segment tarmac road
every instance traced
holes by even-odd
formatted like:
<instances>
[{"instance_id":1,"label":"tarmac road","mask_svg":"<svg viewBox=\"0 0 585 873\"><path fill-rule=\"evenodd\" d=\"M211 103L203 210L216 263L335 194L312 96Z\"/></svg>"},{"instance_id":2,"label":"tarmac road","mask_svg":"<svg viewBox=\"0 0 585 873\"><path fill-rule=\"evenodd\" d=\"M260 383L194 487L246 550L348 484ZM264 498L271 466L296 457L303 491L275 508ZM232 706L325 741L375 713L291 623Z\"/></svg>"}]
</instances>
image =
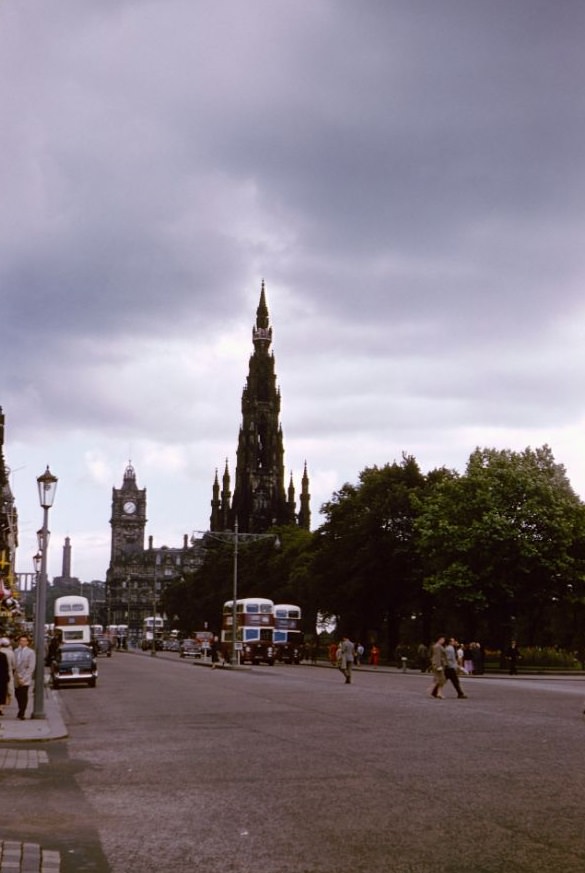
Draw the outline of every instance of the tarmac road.
<instances>
[{"instance_id":1,"label":"tarmac road","mask_svg":"<svg viewBox=\"0 0 585 873\"><path fill-rule=\"evenodd\" d=\"M452 688L443 702L427 697L429 677L413 672L356 670L352 685L345 685L338 670L301 665L213 671L169 654L117 653L113 659L101 659L98 689L72 688L57 692L69 739L33 744L47 752L48 762L22 772L3 770L3 795L11 801L2 813L1 839L31 840L61 854L61 873L160 873L204 870L209 873L372 873L379 870L400 873L581 873L585 868L583 749L585 681L582 676L556 678L486 677L463 680L468 700L457 700Z\"/></svg>"}]
</instances>

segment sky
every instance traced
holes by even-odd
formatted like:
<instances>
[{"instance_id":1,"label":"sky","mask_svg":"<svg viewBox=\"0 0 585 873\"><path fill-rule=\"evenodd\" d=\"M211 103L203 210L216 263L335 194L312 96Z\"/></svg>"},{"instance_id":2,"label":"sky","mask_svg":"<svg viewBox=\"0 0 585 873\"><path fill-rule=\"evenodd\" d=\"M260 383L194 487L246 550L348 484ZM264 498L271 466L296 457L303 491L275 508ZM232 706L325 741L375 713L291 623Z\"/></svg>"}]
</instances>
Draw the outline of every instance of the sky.
<instances>
[{"instance_id":1,"label":"sky","mask_svg":"<svg viewBox=\"0 0 585 873\"><path fill-rule=\"evenodd\" d=\"M548 444L579 495L585 499L585 293L585 4L578 0L150 0L6 0L0 6L0 402L6 418L4 454L20 519L16 571L30 572L42 515L35 480L47 467L60 479L50 517L49 577L61 573L64 537L72 539L72 574L84 581L104 579L109 560L112 487L119 487L129 459L148 500L147 530L156 545L181 546L184 534L208 528L213 477L229 461L232 475L256 311L263 278L273 333L287 472L292 471L298 498L304 461L310 477L312 528L324 522L318 510L345 482L357 482L361 469L414 455L424 472L444 465L462 471L476 446L518 450Z\"/></svg>"}]
</instances>

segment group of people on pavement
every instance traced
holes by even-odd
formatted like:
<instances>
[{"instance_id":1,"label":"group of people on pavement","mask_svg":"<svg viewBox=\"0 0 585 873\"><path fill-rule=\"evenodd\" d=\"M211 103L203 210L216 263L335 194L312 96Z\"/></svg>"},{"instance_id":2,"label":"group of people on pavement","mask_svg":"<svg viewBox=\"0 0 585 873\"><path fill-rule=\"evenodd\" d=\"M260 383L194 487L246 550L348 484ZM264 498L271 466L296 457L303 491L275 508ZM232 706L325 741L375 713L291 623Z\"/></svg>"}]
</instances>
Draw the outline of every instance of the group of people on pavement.
<instances>
[{"instance_id":1,"label":"group of people on pavement","mask_svg":"<svg viewBox=\"0 0 585 873\"><path fill-rule=\"evenodd\" d=\"M29 645L29 637L23 633L18 639L17 647L13 648L10 640L6 637L0 638L0 716L4 715L3 707L10 704L15 697L18 706L17 719L25 720L29 697L29 689L33 682L36 660L35 652Z\"/></svg>"}]
</instances>

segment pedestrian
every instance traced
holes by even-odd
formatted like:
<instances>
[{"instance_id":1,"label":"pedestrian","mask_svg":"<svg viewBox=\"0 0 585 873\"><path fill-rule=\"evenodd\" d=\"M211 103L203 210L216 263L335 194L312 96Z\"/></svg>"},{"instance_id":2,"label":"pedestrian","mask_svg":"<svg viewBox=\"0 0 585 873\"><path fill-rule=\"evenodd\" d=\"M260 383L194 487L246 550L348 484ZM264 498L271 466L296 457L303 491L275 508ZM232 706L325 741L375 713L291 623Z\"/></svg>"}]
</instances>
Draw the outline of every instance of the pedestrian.
<instances>
[{"instance_id":1,"label":"pedestrian","mask_svg":"<svg viewBox=\"0 0 585 873\"><path fill-rule=\"evenodd\" d=\"M7 698L6 703L10 704L14 698L14 682L15 660L15 655L9 638L5 637L0 639L0 652L4 653L8 663L9 674L8 683Z\"/></svg>"},{"instance_id":2,"label":"pedestrian","mask_svg":"<svg viewBox=\"0 0 585 873\"><path fill-rule=\"evenodd\" d=\"M478 642L472 642L471 645L472 650L473 672L477 675L483 675L485 659L484 654L484 648L482 644Z\"/></svg>"},{"instance_id":3,"label":"pedestrian","mask_svg":"<svg viewBox=\"0 0 585 873\"><path fill-rule=\"evenodd\" d=\"M512 640L506 653L506 657L509 667L509 675L517 675L518 671L517 666L518 662L522 657L517 645L516 640Z\"/></svg>"},{"instance_id":4,"label":"pedestrian","mask_svg":"<svg viewBox=\"0 0 585 873\"><path fill-rule=\"evenodd\" d=\"M0 648L0 716L4 715L2 707L10 703L9 694L10 671L10 667L8 659L5 653Z\"/></svg>"},{"instance_id":5,"label":"pedestrian","mask_svg":"<svg viewBox=\"0 0 585 873\"><path fill-rule=\"evenodd\" d=\"M430 668L429 649L426 644L420 643L417 649L417 655L419 668L421 673L426 673Z\"/></svg>"},{"instance_id":6,"label":"pedestrian","mask_svg":"<svg viewBox=\"0 0 585 873\"><path fill-rule=\"evenodd\" d=\"M370 651L369 663L373 666L377 668L379 663L380 651L376 644L372 644Z\"/></svg>"},{"instance_id":7,"label":"pedestrian","mask_svg":"<svg viewBox=\"0 0 585 873\"><path fill-rule=\"evenodd\" d=\"M461 688L458 673L457 642L452 636L445 648L445 652L447 663L445 669L445 680L451 682L457 693L458 699L464 699L467 697Z\"/></svg>"},{"instance_id":8,"label":"pedestrian","mask_svg":"<svg viewBox=\"0 0 585 873\"><path fill-rule=\"evenodd\" d=\"M51 666L52 661L57 659L59 652L60 646L62 643L62 632L57 628L54 633L50 638L47 651L46 666ZM95 638L92 641L92 646L95 656L97 653L96 649L97 645L97 642Z\"/></svg>"},{"instance_id":9,"label":"pedestrian","mask_svg":"<svg viewBox=\"0 0 585 873\"><path fill-rule=\"evenodd\" d=\"M361 643L357 643L355 647L355 661L354 659L355 666L360 666L361 664L364 653L364 647Z\"/></svg>"},{"instance_id":10,"label":"pedestrian","mask_svg":"<svg viewBox=\"0 0 585 873\"><path fill-rule=\"evenodd\" d=\"M339 648L340 655L339 660L339 668L345 677L345 684L351 684L352 669L354 661L354 644L347 636L343 636L340 643Z\"/></svg>"},{"instance_id":11,"label":"pedestrian","mask_svg":"<svg viewBox=\"0 0 585 873\"><path fill-rule=\"evenodd\" d=\"M445 674L445 668L447 664L447 660L445 650L445 635L439 635L436 641L432 647L431 656L431 668L433 675L433 684L430 691L430 696L439 699L443 699L442 689L446 681Z\"/></svg>"},{"instance_id":12,"label":"pedestrian","mask_svg":"<svg viewBox=\"0 0 585 873\"><path fill-rule=\"evenodd\" d=\"M465 671L467 675L472 676L474 671L473 652L472 644L467 643L463 645L463 666Z\"/></svg>"},{"instance_id":13,"label":"pedestrian","mask_svg":"<svg viewBox=\"0 0 585 873\"><path fill-rule=\"evenodd\" d=\"M214 635L210 646L210 650L212 669L215 669L219 661L219 640L217 636L218 635Z\"/></svg>"},{"instance_id":14,"label":"pedestrian","mask_svg":"<svg viewBox=\"0 0 585 873\"><path fill-rule=\"evenodd\" d=\"M329 646L329 659L332 666L337 667L337 655L338 643L332 642Z\"/></svg>"},{"instance_id":15,"label":"pedestrian","mask_svg":"<svg viewBox=\"0 0 585 873\"><path fill-rule=\"evenodd\" d=\"M463 661L464 659L464 655L463 644L457 643L456 655L458 667L460 668L461 673L464 669Z\"/></svg>"},{"instance_id":16,"label":"pedestrian","mask_svg":"<svg viewBox=\"0 0 585 873\"><path fill-rule=\"evenodd\" d=\"M32 683L36 660L35 653L29 646L29 641L28 636L22 634L19 639L17 648L15 652L15 695L18 705L18 711L17 718L21 720L25 719L30 687Z\"/></svg>"}]
</instances>

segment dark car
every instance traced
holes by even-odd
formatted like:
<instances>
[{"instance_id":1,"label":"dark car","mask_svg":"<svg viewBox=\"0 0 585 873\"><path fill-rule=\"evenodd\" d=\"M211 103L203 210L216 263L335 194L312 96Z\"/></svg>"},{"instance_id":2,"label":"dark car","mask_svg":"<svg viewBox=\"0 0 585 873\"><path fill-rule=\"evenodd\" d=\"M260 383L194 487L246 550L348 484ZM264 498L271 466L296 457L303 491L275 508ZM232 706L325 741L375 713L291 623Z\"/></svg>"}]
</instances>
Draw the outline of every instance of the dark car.
<instances>
[{"instance_id":1,"label":"dark car","mask_svg":"<svg viewBox=\"0 0 585 873\"><path fill-rule=\"evenodd\" d=\"M106 655L107 657L111 657L113 648L112 643L110 639L104 636L98 636L94 638L93 644L93 648L96 656L102 655Z\"/></svg>"},{"instance_id":2,"label":"dark car","mask_svg":"<svg viewBox=\"0 0 585 873\"><path fill-rule=\"evenodd\" d=\"M168 640L163 643L163 651L171 651L176 652L180 651L180 642L177 640Z\"/></svg>"},{"instance_id":3,"label":"dark car","mask_svg":"<svg viewBox=\"0 0 585 873\"><path fill-rule=\"evenodd\" d=\"M179 653L181 658L191 657L192 658L202 658L202 647L200 643L190 639L185 639L180 644Z\"/></svg>"},{"instance_id":4,"label":"dark car","mask_svg":"<svg viewBox=\"0 0 585 873\"><path fill-rule=\"evenodd\" d=\"M60 646L58 651L52 661L50 666L52 683L53 687L57 689L62 685L69 684L86 684L90 687L96 687L98 673L96 659L90 646L79 643L68 643Z\"/></svg>"}]
</instances>

